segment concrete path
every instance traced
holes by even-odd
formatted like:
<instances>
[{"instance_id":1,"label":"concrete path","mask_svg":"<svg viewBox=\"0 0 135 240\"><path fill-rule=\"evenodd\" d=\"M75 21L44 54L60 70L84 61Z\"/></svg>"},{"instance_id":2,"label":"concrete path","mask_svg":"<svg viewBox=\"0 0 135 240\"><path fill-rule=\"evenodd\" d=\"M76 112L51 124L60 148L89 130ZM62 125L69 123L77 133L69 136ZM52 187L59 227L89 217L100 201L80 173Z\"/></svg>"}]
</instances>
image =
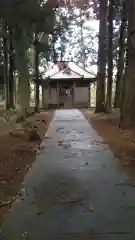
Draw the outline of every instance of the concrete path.
<instances>
[{"instance_id":1,"label":"concrete path","mask_svg":"<svg viewBox=\"0 0 135 240\"><path fill-rule=\"evenodd\" d=\"M62 239L67 240L71 239L84 240L90 239L95 240L126 240L135 239L135 189L133 183L129 185L129 181L134 181L127 175L118 168L118 163L109 149L107 145L103 144L102 140L96 133L78 110L61 110L56 112L55 116L49 128L48 134L44 140L46 147L44 152L37 156L37 160L33 165L32 169L26 177L20 193L16 200L8 217L2 227L1 236L1 240L18 240L22 239L35 240L57 240Z\"/></svg>"}]
</instances>

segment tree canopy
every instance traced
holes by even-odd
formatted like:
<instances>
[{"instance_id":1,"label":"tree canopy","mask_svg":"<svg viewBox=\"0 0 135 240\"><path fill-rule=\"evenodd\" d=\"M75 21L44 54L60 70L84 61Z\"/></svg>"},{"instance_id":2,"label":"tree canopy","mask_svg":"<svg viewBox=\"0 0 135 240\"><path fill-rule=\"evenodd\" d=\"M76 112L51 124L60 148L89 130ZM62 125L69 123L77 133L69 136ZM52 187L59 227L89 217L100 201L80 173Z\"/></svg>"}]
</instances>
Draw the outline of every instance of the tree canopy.
<instances>
[{"instance_id":1,"label":"tree canopy","mask_svg":"<svg viewBox=\"0 0 135 240\"><path fill-rule=\"evenodd\" d=\"M0 0L0 50L1 54L0 63L0 76L1 84L4 83L7 103L7 108L12 107L10 102L13 97L13 87L16 75L17 73L18 79L20 105L23 113L29 109L29 86L31 79L30 75L34 75L36 86L36 98L39 103L39 80L40 76L39 65L46 64L50 61L56 62L58 60L74 60L87 69L93 65L97 66L97 87L96 110L98 112L104 111L111 112L115 97L115 105L121 109L121 119L127 119L126 115L130 116L126 122L134 118L134 111L128 108L128 101L132 107L134 104L134 92L130 90L134 88L134 70L132 66L134 65L134 56L130 53L134 52L134 10L133 0L129 1L121 0L95 0L59 0L55 1L51 0ZM89 22L95 20L99 26L99 33L94 32Z\"/></svg>"}]
</instances>

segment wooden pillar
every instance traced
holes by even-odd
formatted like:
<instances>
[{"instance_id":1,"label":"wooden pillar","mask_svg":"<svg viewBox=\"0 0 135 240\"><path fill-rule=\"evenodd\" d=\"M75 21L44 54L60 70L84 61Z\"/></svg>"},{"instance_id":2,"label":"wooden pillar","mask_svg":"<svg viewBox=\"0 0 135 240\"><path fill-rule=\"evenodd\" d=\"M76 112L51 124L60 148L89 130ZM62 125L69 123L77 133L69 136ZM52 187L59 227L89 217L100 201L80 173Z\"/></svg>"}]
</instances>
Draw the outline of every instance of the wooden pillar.
<instances>
[{"instance_id":1,"label":"wooden pillar","mask_svg":"<svg viewBox=\"0 0 135 240\"><path fill-rule=\"evenodd\" d=\"M48 104L50 105L52 103L51 98L51 86L49 86L49 100Z\"/></svg>"},{"instance_id":2,"label":"wooden pillar","mask_svg":"<svg viewBox=\"0 0 135 240\"><path fill-rule=\"evenodd\" d=\"M48 90L49 100L49 104L51 101L51 87L49 85Z\"/></svg>"},{"instance_id":3,"label":"wooden pillar","mask_svg":"<svg viewBox=\"0 0 135 240\"><path fill-rule=\"evenodd\" d=\"M91 106L91 83L89 83L88 88L88 108L92 107Z\"/></svg>"},{"instance_id":4,"label":"wooden pillar","mask_svg":"<svg viewBox=\"0 0 135 240\"><path fill-rule=\"evenodd\" d=\"M73 106L76 107L76 83L74 83L73 88Z\"/></svg>"},{"instance_id":5,"label":"wooden pillar","mask_svg":"<svg viewBox=\"0 0 135 240\"><path fill-rule=\"evenodd\" d=\"M57 107L59 107L59 83L57 83Z\"/></svg>"},{"instance_id":6,"label":"wooden pillar","mask_svg":"<svg viewBox=\"0 0 135 240\"><path fill-rule=\"evenodd\" d=\"M47 108L49 109L51 102L51 88L49 84L48 87L48 99Z\"/></svg>"}]
</instances>

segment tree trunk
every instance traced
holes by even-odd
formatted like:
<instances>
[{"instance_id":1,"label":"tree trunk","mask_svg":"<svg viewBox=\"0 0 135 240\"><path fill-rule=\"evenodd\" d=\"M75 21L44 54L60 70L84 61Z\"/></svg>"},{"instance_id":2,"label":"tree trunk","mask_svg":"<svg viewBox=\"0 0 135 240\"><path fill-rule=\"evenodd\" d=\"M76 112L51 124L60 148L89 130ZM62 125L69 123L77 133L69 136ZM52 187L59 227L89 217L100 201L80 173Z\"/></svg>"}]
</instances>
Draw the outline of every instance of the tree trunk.
<instances>
[{"instance_id":1,"label":"tree trunk","mask_svg":"<svg viewBox=\"0 0 135 240\"><path fill-rule=\"evenodd\" d=\"M7 34L7 27L5 23L3 21L3 34L4 32L3 41L3 46L4 62L4 79L5 95L5 100L6 108L8 111L9 107L9 85L8 70L8 42L6 34Z\"/></svg>"},{"instance_id":2,"label":"tree trunk","mask_svg":"<svg viewBox=\"0 0 135 240\"><path fill-rule=\"evenodd\" d=\"M14 101L14 67L13 54L13 50L12 35L12 31L10 28L9 33L9 102L10 108L14 108L13 109L15 108Z\"/></svg>"},{"instance_id":3,"label":"tree trunk","mask_svg":"<svg viewBox=\"0 0 135 240\"><path fill-rule=\"evenodd\" d=\"M37 48L38 41L37 37L37 33L35 33L35 74L36 86L36 90L35 99L36 97L35 101L36 105L35 106L35 112L39 112L39 102L40 104L39 95L39 56Z\"/></svg>"},{"instance_id":4,"label":"tree trunk","mask_svg":"<svg viewBox=\"0 0 135 240\"><path fill-rule=\"evenodd\" d=\"M97 113L106 111L105 110L105 87L106 69L106 42L107 24L107 0L100 0L100 21L99 38L99 43L98 60L98 76L97 83L96 100L96 107L95 112Z\"/></svg>"},{"instance_id":5,"label":"tree trunk","mask_svg":"<svg viewBox=\"0 0 135 240\"><path fill-rule=\"evenodd\" d=\"M124 64L125 48L125 40L126 36L125 36L127 24L127 13L126 4L126 0L123 0L121 14L121 22L120 31L119 48L118 65L117 72L116 85L115 98L114 107L116 108L120 108L121 99L122 95L122 79L124 71Z\"/></svg>"},{"instance_id":6,"label":"tree trunk","mask_svg":"<svg viewBox=\"0 0 135 240\"><path fill-rule=\"evenodd\" d=\"M44 95L45 93L43 85L42 88L42 108L45 109L45 100Z\"/></svg>"},{"instance_id":7,"label":"tree trunk","mask_svg":"<svg viewBox=\"0 0 135 240\"><path fill-rule=\"evenodd\" d=\"M80 9L80 14L79 12L80 17L79 15L80 19L80 30L81 44L82 59L82 65L85 70L85 61L86 63L85 54L85 48L84 41L83 26L82 11L82 9Z\"/></svg>"},{"instance_id":8,"label":"tree trunk","mask_svg":"<svg viewBox=\"0 0 135 240\"><path fill-rule=\"evenodd\" d=\"M108 25L108 74L107 89L106 106L106 110L108 113L112 111L112 92L113 76L113 21L114 9L113 11L114 4L114 0L110 0L109 3L109 8Z\"/></svg>"},{"instance_id":9,"label":"tree trunk","mask_svg":"<svg viewBox=\"0 0 135 240\"><path fill-rule=\"evenodd\" d=\"M26 54L25 49L21 43L20 44L17 48L16 51L16 57L18 73L18 83L19 97L19 101L21 113L22 117L25 119L30 110L30 94L29 81L28 70Z\"/></svg>"},{"instance_id":10,"label":"tree trunk","mask_svg":"<svg viewBox=\"0 0 135 240\"><path fill-rule=\"evenodd\" d=\"M27 67L26 62L21 59L20 65L18 71L19 69L19 86L18 84L19 90L19 96L21 111L21 113L24 118L27 117L28 112L29 114L30 108L29 99L30 95L29 88L29 81ZM24 63L23 65L21 64Z\"/></svg>"},{"instance_id":11,"label":"tree trunk","mask_svg":"<svg viewBox=\"0 0 135 240\"><path fill-rule=\"evenodd\" d=\"M125 128L128 127L135 127L135 1L133 0L129 0L131 1L127 1L128 19L128 44L127 61L126 72L125 70L124 79L125 84L124 87L124 92L122 101L121 112L120 123L121 127Z\"/></svg>"}]
</instances>

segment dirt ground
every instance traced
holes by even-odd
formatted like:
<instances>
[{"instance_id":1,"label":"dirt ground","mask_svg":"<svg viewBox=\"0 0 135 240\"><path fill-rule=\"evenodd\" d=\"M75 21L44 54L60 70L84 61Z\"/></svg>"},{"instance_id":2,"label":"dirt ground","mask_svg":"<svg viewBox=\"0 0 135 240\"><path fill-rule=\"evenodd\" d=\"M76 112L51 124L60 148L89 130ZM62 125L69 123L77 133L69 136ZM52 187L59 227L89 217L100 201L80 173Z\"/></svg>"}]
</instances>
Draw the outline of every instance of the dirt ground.
<instances>
[{"instance_id":1,"label":"dirt ground","mask_svg":"<svg viewBox=\"0 0 135 240\"><path fill-rule=\"evenodd\" d=\"M7 133L5 134L0 136L0 220L2 221L6 215L15 196L19 189L24 177L31 167L31 166L34 161L36 156L36 152L38 151L42 138L36 139L32 141L28 141L27 139L18 137L11 134L11 133ZM33 116L28 119L28 121L30 120L33 124L38 123L38 125L39 135L41 132L43 137L48 128L48 126L51 121L53 116L53 112L49 111L48 113L46 112L41 113ZM13 129L14 132L17 129ZM42 121L42 124L39 122Z\"/></svg>"},{"instance_id":2,"label":"dirt ground","mask_svg":"<svg viewBox=\"0 0 135 240\"><path fill-rule=\"evenodd\" d=\"M135 129L129 130L124 131L119 128L119 110L114 110L113 113L109 114L95 114L93 110L84 109L82 112L87 120L91 123L93 127L97 132L104 140L104 142L108 144L110 148L114 153L117 158L118 156L119 162L119 168L122 170L130 172L134 177L135 175Z\"/></svg>"}]
</instances>

